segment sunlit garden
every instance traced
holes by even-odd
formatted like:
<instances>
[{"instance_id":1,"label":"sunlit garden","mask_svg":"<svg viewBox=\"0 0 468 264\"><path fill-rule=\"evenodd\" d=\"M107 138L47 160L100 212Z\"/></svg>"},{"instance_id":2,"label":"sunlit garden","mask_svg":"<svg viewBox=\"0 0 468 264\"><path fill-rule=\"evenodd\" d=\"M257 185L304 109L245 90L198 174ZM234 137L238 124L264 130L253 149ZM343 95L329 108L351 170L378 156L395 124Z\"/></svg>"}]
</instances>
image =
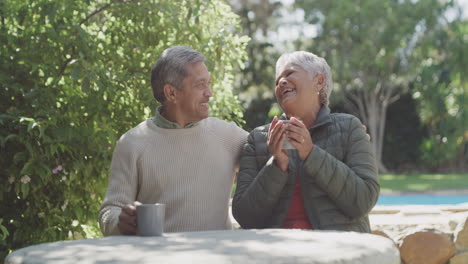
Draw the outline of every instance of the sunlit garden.
<instances>
[{"instance_id":1,"label":"sunlit garden","mask_svg":"<svg viewBox=\"0 0 468 264\"><path fill-rule=\"evenodd\" d=\"M158 103L154 100L150 85L150 69L165 48L177 45L189 46L205 55L213 92L210 102L210 115L236 123L247 131L268 123L282 112L275 98L275 62L282 53L298 50L306 50L326 58L332 70L334 87L330 99L331 111L354 114L365 124L379 168L381 192L424 192L442 190L468 190L468 44L468 6L460 1L427 0L423 1L364 0L357 4L351 1L305 0L234 1L218 0L161 1L154 0L9 0L0 2L0 220L0 264L11 251L28 246L45 242L101 237L97 215L107 188L110 162L115 145L121 135L142 121L154 115Z\"/></svg>"}]
</instances>

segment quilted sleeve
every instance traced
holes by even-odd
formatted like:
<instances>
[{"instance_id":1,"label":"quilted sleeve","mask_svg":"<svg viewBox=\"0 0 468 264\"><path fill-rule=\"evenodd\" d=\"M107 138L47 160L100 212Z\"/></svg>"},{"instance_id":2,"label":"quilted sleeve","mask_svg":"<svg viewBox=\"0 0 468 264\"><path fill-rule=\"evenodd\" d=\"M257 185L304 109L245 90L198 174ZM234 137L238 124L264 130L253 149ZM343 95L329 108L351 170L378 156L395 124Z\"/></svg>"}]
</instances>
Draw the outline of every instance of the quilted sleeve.
<instances>
[{"instance_id":1,"label":"quilted sleeve","mask_svg":"<svg viewBox=\"0 0 468 264\"><path fill-rule=\"evenodd\" d=\"M312 177L320 188L325 191L343 213L352 218L359 218L368 214L371 210L377 201L380 189L378 181L378 170L370 141L369 141L361 123L357 117L351 117L344 124L344 128L342 132L344 137L344 156L343 160L339 160L324 150L315 145L304 164L307 177Z\"/></svg>"},{"instance_id":2,"label":"quilted sleeve","mask_svg":"<svg viewBox=\"0 0 468 264\"><path fill-rule=\"evenodd\" d=\"M283 172L273 164L273 157L270 158L263 167L259 167L256 160L258 154L256 150L257 144L265 144L266 140L265 136L258 131L254 131L249 135L248 140L243 149L240 162L240 170L238 176L236 189L232 204L232 210L234 218L238 221L242 228L264 228L266 220L271 216L273 209L279 198L282 190L287 181L288 174Z\"/></svg>"}]
</instances>

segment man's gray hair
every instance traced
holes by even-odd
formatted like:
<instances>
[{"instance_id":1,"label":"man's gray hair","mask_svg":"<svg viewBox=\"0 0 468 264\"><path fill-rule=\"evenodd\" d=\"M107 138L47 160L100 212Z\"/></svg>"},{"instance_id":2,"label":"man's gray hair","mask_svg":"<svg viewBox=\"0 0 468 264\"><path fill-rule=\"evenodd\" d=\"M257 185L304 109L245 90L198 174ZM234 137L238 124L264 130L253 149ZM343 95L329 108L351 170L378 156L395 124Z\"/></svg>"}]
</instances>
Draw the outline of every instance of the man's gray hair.
<instances>
[{"instance_id":1,"label":"man's gray hair","mask_svg":"<svg viewBox=\"0 0 468 264\"><path fill-rule=\"evenodd\" d=\"M329 105L329 99L333 86L331 69L325 59L318 56L312 53L304 51L295 51L295 52L283 54L278 60L276 64L276 80L285 67L289 65L295 65L300 67L313 77L314 77L318 74L323 74L325 81L323 89L320 92L320 103L325 105Z\"/></svg>"},{"instance_id":2,"label":"man's gray hair","mask_svg":"<svg viewBox=\"0 0 468 264\"><path fill-rule=\"evenodd\" d=\"M167 84L174 86L177 90L182 90L182 82L188 74L186 67L187 65L199 62L204 62L205 58L202 54L186 46L175 46L165 50L160 57L151 70L151 82L154 98L161 103L165 102L165 97L163 87Z\"/></svg>"}]
</instances>

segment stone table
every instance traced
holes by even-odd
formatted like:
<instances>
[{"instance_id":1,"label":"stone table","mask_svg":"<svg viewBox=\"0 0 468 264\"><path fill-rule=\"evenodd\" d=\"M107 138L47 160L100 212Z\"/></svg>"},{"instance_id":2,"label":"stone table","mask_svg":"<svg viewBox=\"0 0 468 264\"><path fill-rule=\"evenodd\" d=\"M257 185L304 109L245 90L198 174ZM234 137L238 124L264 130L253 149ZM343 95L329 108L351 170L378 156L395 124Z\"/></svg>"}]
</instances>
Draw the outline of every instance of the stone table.
<instances>
[{"instance_id":1,"label":"stone table","mask_svg":"<svg viewBox=\"0 0 468 264\"><path fill-rule=\"evenodd\" d=\"M172 233L167 233L160 237L149 237L119 236L39 244L14 251L5 260L7 264L26 263L239 263L243 264L252 263L359 263L400 264L400 258L398 250L392 241L381 236L351 232L321 231L311 231L288 229L264 229L262 230L237 230Z\"/></svg>"}]
</instances>

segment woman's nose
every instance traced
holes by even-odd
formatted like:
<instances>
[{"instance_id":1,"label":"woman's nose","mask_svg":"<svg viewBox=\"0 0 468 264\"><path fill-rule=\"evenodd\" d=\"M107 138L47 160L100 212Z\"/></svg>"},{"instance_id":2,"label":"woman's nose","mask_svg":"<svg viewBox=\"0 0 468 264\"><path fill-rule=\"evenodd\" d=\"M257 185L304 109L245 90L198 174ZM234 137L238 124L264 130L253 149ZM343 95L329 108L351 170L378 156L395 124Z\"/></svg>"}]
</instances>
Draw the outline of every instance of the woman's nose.
<instances>
[{"instance_id":1,"label":"woman's nose","mask_svg":"<svg viewBox=\"0 0 468 264\"><path fill-rule=\"evenodd\" d=\"M283 86L287 84L287 82L286 78L281 78L279 84L281 86Z\"/></svg>"}]
</instances>

